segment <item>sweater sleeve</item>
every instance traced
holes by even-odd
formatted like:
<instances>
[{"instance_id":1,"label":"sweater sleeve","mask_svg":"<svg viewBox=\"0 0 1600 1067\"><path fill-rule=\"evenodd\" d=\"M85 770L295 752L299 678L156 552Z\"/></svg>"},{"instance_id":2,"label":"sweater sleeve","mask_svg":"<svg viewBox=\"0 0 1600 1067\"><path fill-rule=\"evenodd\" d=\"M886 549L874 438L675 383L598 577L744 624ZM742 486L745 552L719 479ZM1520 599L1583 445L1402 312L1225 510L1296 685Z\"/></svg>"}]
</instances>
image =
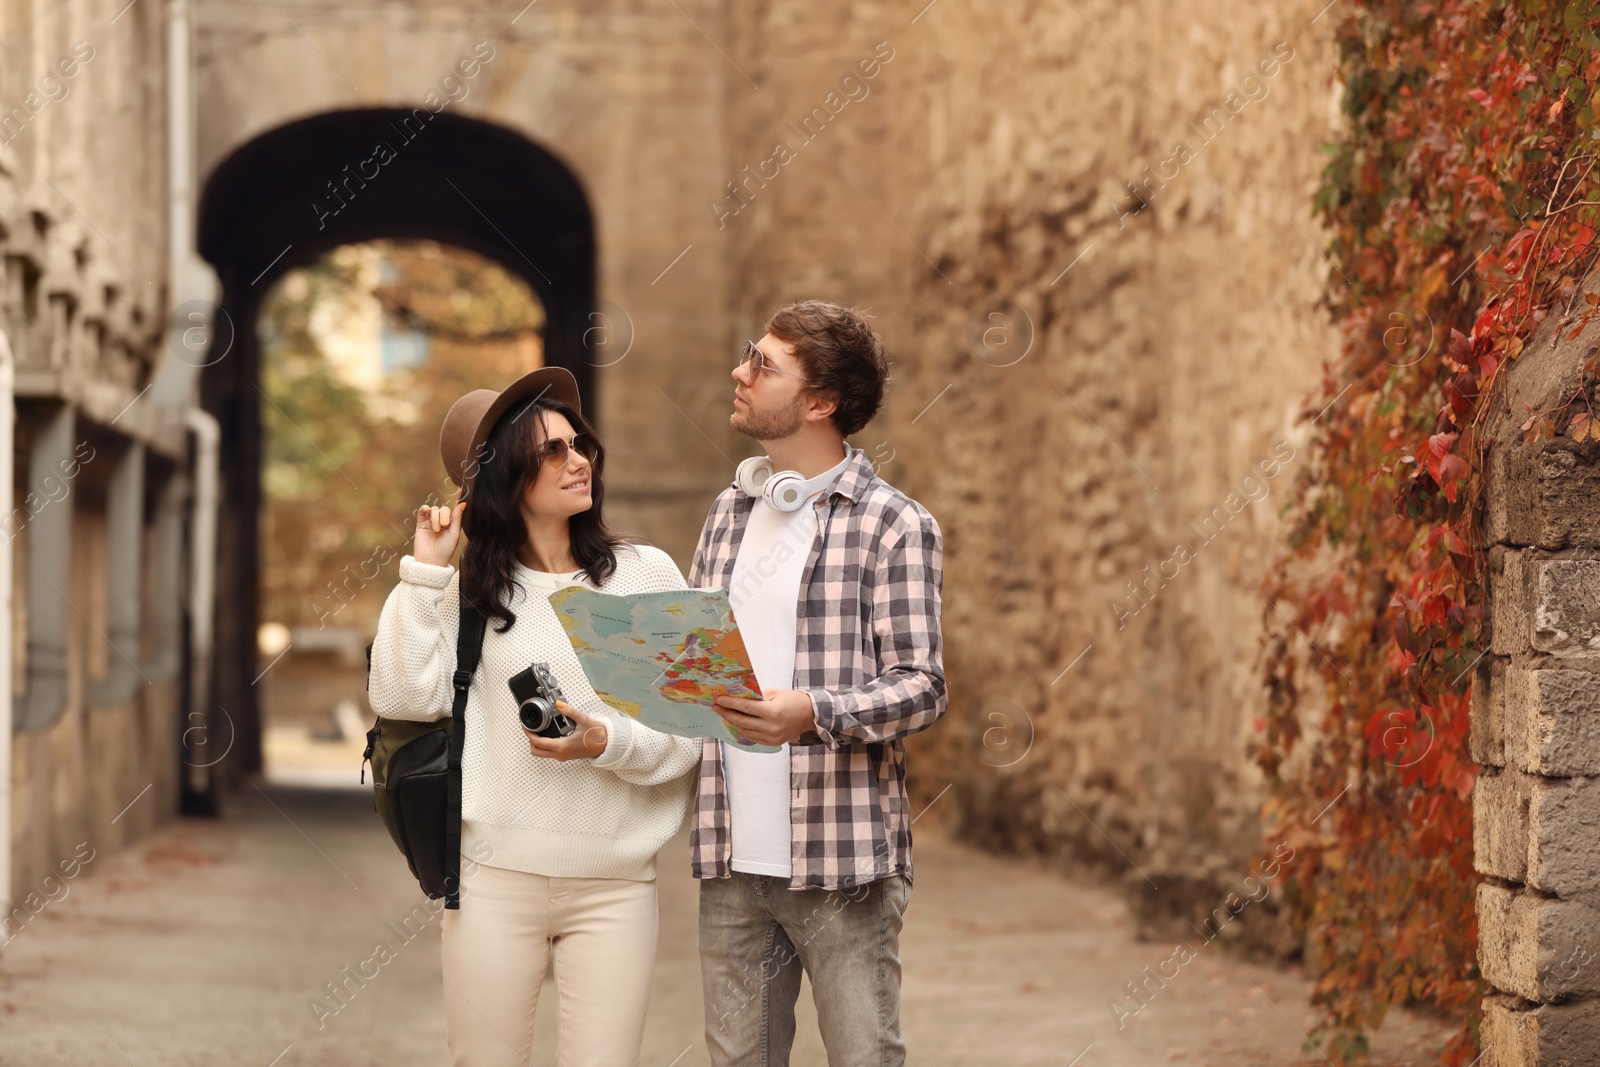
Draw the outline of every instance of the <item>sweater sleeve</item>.
<instances>
[{"instance_id":1,"label":"sweater sleeve","mask_svg":"<svg viewBox=\"0 0 1600 1067\"><path fill-rule=\"evenodd\" d=\"M431 722L449 716L451 709L456 635L459 621L459 575L453 566L421 563L408 554L399 563L399 581L385 602L373 644L368 697L373 711L380 716Z\"/></svg>"},{"instance_id":2,"label":"sweater sleeve","mask_svg":"<svg viewBox=\"0 0 1600 1067\"><path fill-rule=\"evenodd\" d=\"M702 749L702 740L666 734L648 727L607 707L607 745L602 753L592 759L593 765L610 771L629 783L644 786L664 784L687 774L699 766ZM659 548L638 545L642 573L635 592L650 592L688 588L683 576L672 558Z\"/></svg>"}]
</instances>

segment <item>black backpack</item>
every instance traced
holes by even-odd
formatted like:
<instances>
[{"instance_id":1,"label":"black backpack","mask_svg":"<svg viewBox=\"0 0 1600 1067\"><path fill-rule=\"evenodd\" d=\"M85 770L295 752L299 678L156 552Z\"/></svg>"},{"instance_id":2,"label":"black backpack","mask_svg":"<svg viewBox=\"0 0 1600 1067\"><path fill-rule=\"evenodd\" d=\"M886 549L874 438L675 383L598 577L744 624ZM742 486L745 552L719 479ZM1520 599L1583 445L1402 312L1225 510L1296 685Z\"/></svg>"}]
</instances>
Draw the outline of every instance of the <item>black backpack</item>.
<instances>
[{"instance_id":1,"label":"black backpack","mask_svg":"<svg viewBox=\"0 0 1600 1067\"><path fill-rule=\"evenodd\" d=\"M479 661L487 619L462 595L451 716L429 722L378 716L368 735L363 757L362 782L367 761L373 768L374 808L429 899L446 898L446 909L459 910L461 807L461 761L465 735L464 718L468 692ZM369 692L372 645L366 647Z\"/></svg>"}]
</instances>

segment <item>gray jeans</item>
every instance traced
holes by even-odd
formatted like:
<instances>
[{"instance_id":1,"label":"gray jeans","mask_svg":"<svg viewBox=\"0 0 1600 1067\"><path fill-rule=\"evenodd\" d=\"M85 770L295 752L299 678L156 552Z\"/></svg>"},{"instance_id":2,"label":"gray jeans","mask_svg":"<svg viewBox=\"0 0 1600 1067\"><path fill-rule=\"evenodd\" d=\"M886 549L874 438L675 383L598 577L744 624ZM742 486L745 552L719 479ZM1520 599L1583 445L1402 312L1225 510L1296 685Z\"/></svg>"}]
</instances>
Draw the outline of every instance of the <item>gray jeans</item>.
<instances>
[{"instance_id":1,"label":"gray jeans","mask_svg":"<svg viewBox=\"0 0 1600 1067\"><path fill-rule=\"evenodd\" d=\"M706 1017L706 1040L712 1067L787 1067L796 1028L794 1012L804 969L811 981L818 1020L830 1067L902 1067L906 1050L899 1024L900 961L897 944L911 888L902 874L846 890L788 890L786 879L735 872L729 878L700 881L699 936Z\"/></svg>"}]
</instances>

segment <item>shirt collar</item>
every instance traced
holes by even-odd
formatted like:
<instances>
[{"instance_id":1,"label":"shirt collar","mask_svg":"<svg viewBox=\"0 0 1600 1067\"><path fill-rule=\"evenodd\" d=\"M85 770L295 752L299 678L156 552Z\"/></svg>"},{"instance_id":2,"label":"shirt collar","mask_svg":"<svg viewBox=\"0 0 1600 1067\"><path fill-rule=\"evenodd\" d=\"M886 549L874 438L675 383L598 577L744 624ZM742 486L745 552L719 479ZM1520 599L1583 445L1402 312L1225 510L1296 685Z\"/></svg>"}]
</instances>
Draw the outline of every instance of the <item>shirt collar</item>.
<instances>
[{"instance_id":1,"label":"shirt collar","mask_svg":"<svg viewBox=\"0 0 1600 1067\"><path fill-rule=\"evenodd\" d=\"M859 501L864 494L869 484L875 477L875 470L865 450L852 447L841 472L832 487L831 493L844 497L853 503Z\"/></svg>"},{"instance_id":2,"label":"shirt collar","mask_svg":"<svg viewBox=\"0 0 1600 1067\"><path fill-rule=\"evenodd\" d=\"M827 491L834 485L853 459L855 450L846 443L844 457L835 465L812 479L808 479L804 484L806 495L820 494L826 498Z\"/></svg>"}]
</instances>

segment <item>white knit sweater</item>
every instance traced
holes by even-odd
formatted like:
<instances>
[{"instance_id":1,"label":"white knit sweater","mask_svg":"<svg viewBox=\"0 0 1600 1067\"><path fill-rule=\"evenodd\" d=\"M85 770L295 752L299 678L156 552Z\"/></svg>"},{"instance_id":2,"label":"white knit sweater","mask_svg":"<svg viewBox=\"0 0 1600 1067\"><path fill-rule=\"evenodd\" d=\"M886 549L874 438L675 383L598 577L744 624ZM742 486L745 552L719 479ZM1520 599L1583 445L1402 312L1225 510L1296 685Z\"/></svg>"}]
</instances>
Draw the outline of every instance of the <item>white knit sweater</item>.
<instances>
[{"instance_id":1,"label":"white knit sweater","mask_svg":"<svg viewBox=\"0 0 1600 1067\"><path fill-rule=\"evenodd\" d=\"M490 866L560 877L605 877L649 880L655 876L655 854L681 828L692 795L703 742L657 732L605 705L593 691L547 598L557 588L580 584L618 595L687 588L680 570L665 552L650 546L619 545L616 570L601 587L580 581L575 574L537 572L516 563L514 585L506 602L518 620L505 634L496 632L501 622L491 617L465 709L466 733L462 769L462 852ZM372 651L369 698L373 711L385 717L430 721L450 715L459 612L459 575L454 567L420 563L408 554L399 562L399 582L385 602ZM562 761L532 756L507 680L534 662L546 662L569 703L608 723L608 744L600 757Z\"/></svg>"}]
</instances>

